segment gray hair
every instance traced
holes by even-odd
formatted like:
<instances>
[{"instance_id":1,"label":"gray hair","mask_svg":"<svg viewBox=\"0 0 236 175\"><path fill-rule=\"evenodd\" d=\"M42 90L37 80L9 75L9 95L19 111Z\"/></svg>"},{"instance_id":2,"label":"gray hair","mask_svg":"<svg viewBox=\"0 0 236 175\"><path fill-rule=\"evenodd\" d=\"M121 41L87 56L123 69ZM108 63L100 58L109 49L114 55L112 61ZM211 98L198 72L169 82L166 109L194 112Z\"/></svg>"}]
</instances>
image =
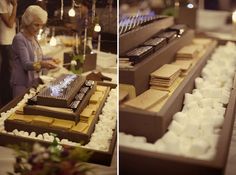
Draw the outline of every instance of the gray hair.
<instances>
[{"instance_id":1,"label":"gray hair","mask_svg":"<svg viewBox=\"0 0 236 175\"><path fill-rule=\"evenodd\" d=\"M27 8L22 16L21 22L22 27L28 26L37 18L41 20L44 24L47 22L48 15L46 11L44 10L39 6L35 5L32 5Z\"/></svg>"}]
</instances>

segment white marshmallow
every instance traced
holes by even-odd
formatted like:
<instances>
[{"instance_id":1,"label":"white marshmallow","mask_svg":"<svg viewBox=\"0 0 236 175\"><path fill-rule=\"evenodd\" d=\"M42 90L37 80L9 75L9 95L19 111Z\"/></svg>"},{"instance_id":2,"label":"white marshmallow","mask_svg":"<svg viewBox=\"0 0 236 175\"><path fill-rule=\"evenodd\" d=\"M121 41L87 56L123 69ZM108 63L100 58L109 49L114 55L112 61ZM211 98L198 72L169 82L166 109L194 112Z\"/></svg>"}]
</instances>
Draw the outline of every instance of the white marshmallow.
<instances>
[{"instance_id":1,"label":"white marshmallow","mask_svg":"<svg viewBox=\"0 0 236 175\"><path fill-rule=\"evenodd\" d=\"M204 80L202 78L198 77L195 79L195 85L197 89L201 89L203 86L203 84Z\"/></svg>"},{"instance_id":2,"label":"white marshmallow","mask_svg":"<svg viewBox=\"0 0 236 175\"><path fill-rule=\"evenodd\" d=\"M194 96L192 94L186 93L185 92L184 104L188 104L195 101Z\"/></svg>"},{"instance_id":3,"label":"white marshmallow","mask_svg":"<svg viewBox=\"0 0 236 175\"><path fill-rule=\"evenodd\" d=\"M165 152L166 151L165 144L162 140L163 139L160 139L156 141L154 145L155 150L159 152Z\"/></svg>"},{"instance_id":4,"label":"white marshmallow","mask_svg":"<svg viewBox=\"0 0 236 175\"><path fill-rule=\"evenodd\" d=\"M173 132L177 135L181 135L184 129L184 126L180 123L179 123L174 120L173 120L169 126L168 129Z\"/></svg>"},{"instance_id":5,"label":"white marshmallow","mask_svg":"<svg viewBox=\"0 0 236 175\"><path fill-rule=\"evenodd\" d=\"M167 132L167 134L166 132L162 138L162 141L167 144L168 143L177 142L178 138L176 134L174 132L170 131Z\"/></svg>"},{"instance_id":6,"label":"white marshmallow","mask_svg":"<svg viewBox=\"0 0 236 175\"><path fill-rule=\"evenodd\" d=\"M181 112L177 112L173 117L173 121L174 120L179 123L183 125L187 123L188 121L187 122L187 117L186 113Z\"/></svg>"},{"instance_id":7,"label":"white marshmallow","mask_svg":"<svg viewBox=\"0 0 236 175\"><path fill-rule=\"evenodd\" d=\"M181 154L185 156L188 155L189 150L192 143L192 139L191 139L187 137L180 137L179 140L180 150Z\"/></svg>"},{"instance_id":8,"label":"white marshmallow","mask_svg":"<svg viewBox=\"0 0 236 175\"><path fill-rule=\"evenodd\" d=\"M194 139L191 146L190 147L189 151L191 155L192 154L194 156L198 156L206 153L210 147L210 146L205 140L198 138L199 139Z\"/></svg>"},{"instance_id":9,"label":"white marshmallow","mask_svg":"<svg viewBox=\"0 0 236 175\"><path fill-rule=\"evenodd\" d=\"M40 133L37 137L37 139L42 140L43 140L43 135L41 134Z\"/></svg>"},{"instance_id":10,"label":"white marshmallow","mask_svg":"<svg viewBox=\"0 0 236 175\"><path fill-rule=\"evenodd\" d=\"M219 140L219 135L217 134L212 133L208 134L202 135L202 138L211 145L211 148L216 148Z\"/></svg>"},{"instance_id":11,"label":"white marshmallow","mask_svg":"<svg viewBox=\"0 0 236 175\"><path fill-rule=\"evenodd\" d=\"M190 122L186 125L185 126L185 127L183 131L183 136L189 137L190 138L194 138L199 137L200 133L199 125L195 123L191 122Z\"/></svg>"}]
</instances>

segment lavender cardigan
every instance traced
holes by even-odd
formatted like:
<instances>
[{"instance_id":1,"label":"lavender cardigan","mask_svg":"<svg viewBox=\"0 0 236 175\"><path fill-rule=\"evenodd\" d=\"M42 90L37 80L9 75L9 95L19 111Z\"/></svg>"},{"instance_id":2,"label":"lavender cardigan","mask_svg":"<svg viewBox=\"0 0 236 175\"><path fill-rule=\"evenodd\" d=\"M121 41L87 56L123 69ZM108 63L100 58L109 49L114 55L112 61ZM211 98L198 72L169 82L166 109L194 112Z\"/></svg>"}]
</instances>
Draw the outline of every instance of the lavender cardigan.
<instances>
[{"instance_id":1,"label":"lavender cardigan","mask_svg":"<svg viewBox=\"0 0 236 175\"><path fill-rule=\"evenodd\" d=\"M13 90L13 96L15 97L19 95L24 92L27 88L32 86L35 82L36 80L35 73L36 73L33 66L34 60L34 56L35 58L33 47L31 41L26 38L20 31L14 38L13 41L12 45L13 49L13 63L12 68L11 83Z\"/></svg>"}]
</instances>

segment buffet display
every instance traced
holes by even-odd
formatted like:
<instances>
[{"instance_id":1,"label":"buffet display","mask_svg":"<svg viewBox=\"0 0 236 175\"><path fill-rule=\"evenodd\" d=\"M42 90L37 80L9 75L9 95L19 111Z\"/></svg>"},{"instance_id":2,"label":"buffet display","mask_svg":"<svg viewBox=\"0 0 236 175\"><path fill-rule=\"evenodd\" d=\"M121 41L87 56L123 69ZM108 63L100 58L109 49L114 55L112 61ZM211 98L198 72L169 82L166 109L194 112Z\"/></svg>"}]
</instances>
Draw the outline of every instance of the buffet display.
<instances>
[{"instance_id":1,"label":"buffet display","mask_svg":"<svg viewBox=\"0 0 236 175\"><path fill-rule=\"evenodd\" d=\"M234 117L236 92L235 91L235 53L236 45L229 42L226 46L220 46L216 49L217 43L215 40L206 38L195 38L193 31L189 29L184 25L167 25L161 30L152 31L150 23L142 26L142 34L139 33L140 37L133 36L131 32L138 32L139 28L130 31L120 36L120 40L124 36L130 40L126 45L126 49L120 48L120 66L119 75L121 86L120 92L122 96L119 100L120 104L119 110L120 142L120 172L123 174L177 174L221 174L224 170L228 152ZM152 46L152 54L144 47ZM165 43L160 44L165 37ZM136 96L131 96L136 92Z\"/></svg>"},{"instance_id":2,"label":"buffet display","mask_svg":"<svg viewBox=\"0 0 236 175\"><path fill-rule=\"evenodd\" d=\"M5 145L18 142L33 142L38 141L46 144L53 141L54 137L51 133L56 134L56 138L61 145L79 146L84 149L88 149L94 152L89 161L95 163L109 165L111 160L115 145L116 137L116 90L114 85L99 83L89 80L85 80L85 78L74 74L67 74L60 76L48 84L39 86L36 90L32 88L23 96L16 99L10 103L1 110L1 115L0 119L1 123L1 134L0 132L1 145Z\"/></svg>"},{"instance_id":3,"label":"buffet display","mask_svg":"<svg viewBox=\"0 0 236 175\"><path fill-rule=\"evenodd\" d=\"M199 77L194 78L195 85L189 93L185 93L183 102L181 100L181 109L171 116L172 120L166 132L158 139L150 142L147 137L140 135L132 136L129 132L125 133L120 133L120 162L121 172L125 174L145 173L166 174L181 174L185 173L190 174L223 174L227 157L235 113L235 103L236 93L235 89L236 51L236 45L233 43L228 43L224 46L219 46L210 57L205 66L200 69ZM147 168L138 168L141 164ZM132 166L135 165L136 169Z\"/></svg>"},{"instance_id":4,"label":"buffet display","mask_svg":"<svg viewBox=\"0 0 236 175\"><path fill-rule=\"evenodd\" d=\"M175 54L179 49L188 44L191 44L194 36L194 34L192 30L187 30L181 35L177 35L180 36L176 38L168 43L167 44L167 40L165 40L166 44L162 45L162 47L155 51L153 51L147 56L142 59L136 64L132 64L132 58L127 57L120 53L120 57L119 76L120 83L124 84L128 84L134 86L137 95L139 95L145 91L149 86L149 76L152 72L156 70L165 64L167 64L174 61ZM154 34L158 34L159 36L160 31L158 31L151 36L150 36L145 40L140 42L137 46L133 46L133 48L135 48L142 45L151 38L152 38ZM133 38L129 40L133 41L136 45L138 44L135 41L137 37L133 37ZM141 58L143 57L139 57L137 58Z\"/></svg>"}]
</instances>

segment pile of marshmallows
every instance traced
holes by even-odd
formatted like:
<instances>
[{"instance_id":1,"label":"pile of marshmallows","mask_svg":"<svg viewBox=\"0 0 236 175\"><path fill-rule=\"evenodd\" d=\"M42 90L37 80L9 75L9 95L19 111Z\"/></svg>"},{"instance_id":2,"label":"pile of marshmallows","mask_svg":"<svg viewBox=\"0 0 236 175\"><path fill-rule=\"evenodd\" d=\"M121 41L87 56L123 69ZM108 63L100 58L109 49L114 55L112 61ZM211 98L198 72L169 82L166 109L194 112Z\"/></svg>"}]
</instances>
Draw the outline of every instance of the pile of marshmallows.
<instances>
[{"instance_id":1,"label":"pile of marshmallows","mask_svg":"<svg viewBox=\"0 0 236 175\"><path fill-rule=\"evenodd\" d=\"M67 139L62 139L56 138L59 143L67 145L84 147L102 151L108 151L115 127L116 127L116 118L117 104L116 106L117 100L117 94L116 89L112 89L110 92L104 107L103 106L102 112L99 116L99 122L95 125L95 130L92 135L90 141L87 145L83 146L79 143L70 141ZM16 129L11 132L7 132L4 127L4 121L10 116L15 113L16 110L25 104L28 100L29 99L36 95L37 92L45 86L41 85L36 89L36 90L32 88L28 94L25 94L24 98L13 108L12 108L6 112L1 113L0 118L0 132L23 137L51 142L54 140L54 137L48 133L40 134L35 133L37 132L31 132L31 133L24 131L20 131Z\"/></svg>"},{"instance_id":2,"label":"pile of marshmallows","mask_svg":"<svg viewBox=\"0 0 236 175\"><path fill-rule=\"evenodd\" d=\"M195 89L191 92L193 94L185 93L184 106L181 112L177 112L173 117L172 121L163 137L159 139L153 144L147 142L145 137L135 137L131 135L127 135L124 133L120 133L120 144L125 146L171 154L207 160L214 158L220 133L224 120L224 115L226 110L226 106L229 102L230 94L233 84L233 79L235 74L236 62L236 48L235 44L229 42L226 45L218 47L213 54L202 71L201 76L195 79Z\"/></svg>"},{"instance_id":3,"label":"pile of marshmallows","mask_svg":"<svg viewBox=\"0 0 236 175\"><path fill-rule=\"evenodd\" d=\"M112 89L110 92L104 107L103 106L102 112L99 116L99 120L95 127L95 130L92 135L90 139L90 141L85 147L97 150L108 151L112 137L113 137L113 133L116 127L117 109L117 91L116 89Z\"/></svg>"}]
</instances>

